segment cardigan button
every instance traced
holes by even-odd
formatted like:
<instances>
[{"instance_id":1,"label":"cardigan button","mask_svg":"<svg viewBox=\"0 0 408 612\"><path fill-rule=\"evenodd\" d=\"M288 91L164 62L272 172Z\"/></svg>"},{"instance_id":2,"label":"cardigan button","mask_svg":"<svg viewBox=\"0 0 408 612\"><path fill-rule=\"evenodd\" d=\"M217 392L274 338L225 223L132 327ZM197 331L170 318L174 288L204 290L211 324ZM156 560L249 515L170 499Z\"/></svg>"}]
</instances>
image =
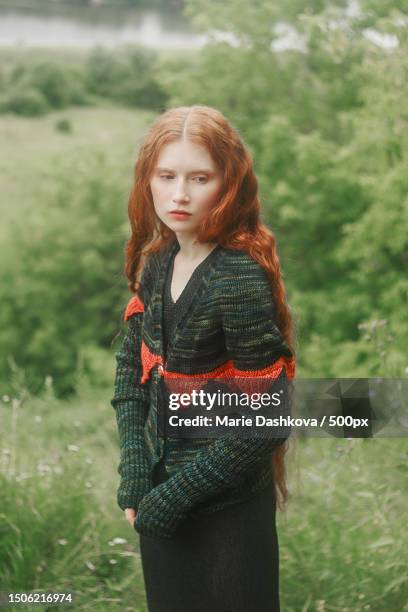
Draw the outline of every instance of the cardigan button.
<instances>
[{"instance_id":1,"label":"cardigan button","mask_svg":"<svg viewBox=\"0 0 408 612\"><path fill-rule=\"evenodd\" d=\"M158 367L158 371L160 375L163 375L164 373L164 369L162 365L159 365Z\"/></svg>"}]
</instances>

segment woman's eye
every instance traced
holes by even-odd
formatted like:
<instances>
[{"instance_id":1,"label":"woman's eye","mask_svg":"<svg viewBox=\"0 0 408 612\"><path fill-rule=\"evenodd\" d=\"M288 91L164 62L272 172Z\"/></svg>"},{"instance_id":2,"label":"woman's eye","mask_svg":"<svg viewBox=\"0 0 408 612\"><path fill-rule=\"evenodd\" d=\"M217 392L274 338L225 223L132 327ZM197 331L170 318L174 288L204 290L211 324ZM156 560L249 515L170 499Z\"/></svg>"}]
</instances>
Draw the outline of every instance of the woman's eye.
<instances>
[{"instance_id":1,"label":"woman's eye","mask_svg":"<svg viewBox=\"0 0 408 612\"><path fill-rule=\"evenodd\" d=\"M206 182L207 181L207 177L205 176L198 176L196 177L192 177L192 180L200 184L202 184ZM172 175L167 174L164 174L160 175L160 178L164 180L171 180L175 177Z\"/></svg>"}]
</instances>

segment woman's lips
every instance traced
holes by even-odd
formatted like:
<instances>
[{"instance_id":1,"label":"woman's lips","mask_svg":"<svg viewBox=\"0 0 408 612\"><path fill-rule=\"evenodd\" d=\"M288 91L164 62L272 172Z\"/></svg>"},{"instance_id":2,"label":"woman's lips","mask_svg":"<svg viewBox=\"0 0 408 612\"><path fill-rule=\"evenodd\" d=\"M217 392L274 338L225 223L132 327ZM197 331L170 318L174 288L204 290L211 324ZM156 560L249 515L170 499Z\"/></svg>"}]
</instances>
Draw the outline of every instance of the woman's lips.
<instances>
[{"instance_id":1,"label":"woman's lips","mask_svg":"<svg viewBox=\"0 0 408 612\"><path fill-rule=\"evenodd\" d=\"M191 216L191 214L183 211L171 211L169 214L175 218L180 219L186 219Z\"/></svg>"}]
</instances>

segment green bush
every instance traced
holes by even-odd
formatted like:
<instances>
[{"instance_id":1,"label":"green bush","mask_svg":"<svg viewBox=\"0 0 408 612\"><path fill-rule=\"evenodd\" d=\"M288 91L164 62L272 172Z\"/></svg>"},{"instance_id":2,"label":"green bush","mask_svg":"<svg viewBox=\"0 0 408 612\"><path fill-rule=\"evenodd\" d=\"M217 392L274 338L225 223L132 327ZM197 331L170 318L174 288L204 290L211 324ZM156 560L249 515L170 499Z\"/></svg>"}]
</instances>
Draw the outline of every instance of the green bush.
<instances>
[{"instance_id":1,"label":"green bush","mask_svg":"<svg viewBox=\"0 0 408 612\"><path fill-rule=\"evenodd\" d=\"M123 52L111 52L101 48L96 48L88 55L87 60L73 65L66 65L59 61L27 58L4 68L0 73L0 112L12 112L29 116L41 115L53 110L63 109L71 105L90 105L95 97L109 99L122 105L161 111L166 106L167 96L156 73L157 65L157 56L155 52L141 48L132 48Z\"/></svg>"},{"instance_id":2,"label":"green bush","mask_svg":"<svg viewBox=\"0 0 408 612\"><path fill-rule=\"evenodd\" d=\"M80 104L84 103L86 98L84 89L81 83L81 75L77 72L51 61L41 61L33 66L25 76L31 85L40 91L46 98L52 108L57 109L63 108L71 104Z\"/></svg>"},{"instance_id":3,"label":"green bush","mask_svg":"<svg viewBox=\"0 0 408 612\"><path fill-rule=\"evenodd\" d=\"M87 104L87 95L84 83L83 73L81 69L62 66L54 62L43 60L24 64L20 62L10 68L7 74L3 74L1 89L4 93L0 103L1 112L13 112L17 114L29 116L43 115L53 109L61 109L71 105L82 105Z\"/></svg>"},{"instance_id":4,"label":"green bush","mask_svg":"<svg viewBox=\"0 0 408 612\"><path fill-rule=\"evenodd\" d=\"M86 64L86 82L90 92L96 95L109 98L126 105L136 107L160 110L165 106L167 97L155 74L156 54L148 50L136 48L129 51L122 55L115 55L101 48L96 48L90 55Z\"/></svg>"},{"instance_id":5,"label":"green bush","mask_svg":"<svg viewBox=\"0 0 408 612\"><path fill-rule=\"evenodd\" d=\"M26 88L20 85L17 85L0 98L0 112L4 113L9 112L24 116L40 116L45 114L50 111L50 106L46 98L41 92L34 88Z\"/></svg>"},{"instance_id":6,"label":"green bush","mask_svg":"<svg viewBox=\"0 0 408 612\"><path fill-rule=\"evenodd\" d=\"M132 80L125 81L117 90L115 94L115 99L120 102L128 106L142 108L160 110L164 110L166 103L166 97L160 85L152 79L147 79L144 81L134 77Z\"/></svg>"},{"instance_id":7,"label":"green bush","mask_svg":"<svg viewBox=\"0 0 408 612\"><path fill-rule=\"evenodd\" d=\"M29 75L29 79L33 86L43 93L52 108L62 108L68 104L70 100L69 87L69 82L64 71L56 64L49 62L41 62L33 67Z\"/></svg>"},{"instance_id":8,"label":"green bush","mask_svg":"<svg viewBox=\"0 0 408 612\"><path fill-rule=\"evenodd\" d=\"M112 96L117 85L124 81L128 76L129 72L126 64L123 60L101 48L97 48L89 54L85 67L86 83L90 92L100 96L107 97Z\"/></svg>"},{"instance_id":9,"label":"green bush","mask_svg":"<svg viewBox=\"0 0 408 612\"><path fill-rule=\"evenodd\" d=\"M121 229L127 204L121 187L107 173L103 163L85 165L81 160L81 167L68 167L60 177L58 190L36 206L31 216L26 216L23 223L14 226L10 234L10 244L4 245L6 257L0 273L0 284L8 289L0 314L0 377L6 386L10 378L11 359L26 372L26 386L37 393L47 375L53 376L57 393L64 394L74 391L80 351L88 345L109 349L122 323L121 309L127 297L126 280L122 277L124 236Z\"/></svg>"},{"instance_id":10,"label":"green bush","mask_svg":"<svg viewBox=\"0 0 408 612\"><path fill-rule=\"evenodd\" d=\"M72 133L72 125L69 119L59 119L55 124L55 129L60 132L65 133Z\"/></svg>"}]
</instances>

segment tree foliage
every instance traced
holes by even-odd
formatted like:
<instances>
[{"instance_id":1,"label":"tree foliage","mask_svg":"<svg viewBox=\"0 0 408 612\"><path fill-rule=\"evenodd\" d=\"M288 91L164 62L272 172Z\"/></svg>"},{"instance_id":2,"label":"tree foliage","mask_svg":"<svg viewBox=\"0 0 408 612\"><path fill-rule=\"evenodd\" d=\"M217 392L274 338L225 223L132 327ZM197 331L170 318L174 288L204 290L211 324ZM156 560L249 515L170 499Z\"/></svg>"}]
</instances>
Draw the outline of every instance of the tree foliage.
<instances>
[{"instance_id":1,"label":"tree foliage","mask_svg":"<svg viewBox=\"0 0 408 612\"><path fill-rule=\"evenodd\" d=\"M382 3L370 0L361 3L362 12L352 12L345 2L293 0L287 3L228 1L221 3L209 0L186 0L186 11L199 30L212 32L212 39L195 62L190 62L185 71L171 77L172 104L204 103L220 108L238 127L251 149L261 189L264 217L277 235L286 282L298 329L301 371L312 376L403 375L406 367L407 310L408 210L406 170L407 144L406 82L408 66L407 39L402 2L392 0ZM298 47L279 52L273 51L282 22L296 30ZM382 339L375 343L366 328L376 328ZM388 46L373 42L372 29Z\"/></svg>"},{"instance_id":2,"label":"tree foliage","mask_svg":"<svg viewBox=\"0 0 408 612\"><path fill-rule=\"evenodd\" d=\"M126 284L122 278L124 234L122 230L124 196L121 186L106 175L103 158L89 163L61 168L56 191L37 205L32 214L26 217L24 224L16 224L10 233L10 243L3 246L4 259L0 279L1 285L7 288L0 316L0 368L2 381L8 380L7 372L14 364L24 369L28 388L36 393L42 387L46 376L54 378L56 391L62 395L74 391L81 352L85 346L110 348L114 335L120 330L121 314L117 308L126 300ZM81 363L81 367L87 369L87 364Z\"/></svg>"}]
</instances>

